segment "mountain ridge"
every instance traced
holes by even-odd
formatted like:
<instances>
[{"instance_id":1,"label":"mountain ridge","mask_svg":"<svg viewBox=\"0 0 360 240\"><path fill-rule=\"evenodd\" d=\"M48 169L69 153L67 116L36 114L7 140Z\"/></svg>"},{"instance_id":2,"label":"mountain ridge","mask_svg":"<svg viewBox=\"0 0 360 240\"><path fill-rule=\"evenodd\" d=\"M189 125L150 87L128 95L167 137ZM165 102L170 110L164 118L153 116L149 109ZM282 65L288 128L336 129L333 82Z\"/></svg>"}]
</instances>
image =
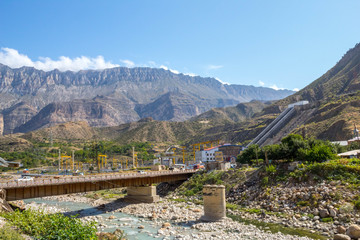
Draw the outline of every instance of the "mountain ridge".
<instances>
[{"instance_id":1,"label":"mountain ridge","mask_svg":"<svg viewBox=\"0 0 360 240\"><path fill-rule=\"evenodd\" d=\"M0 110L3 115L9 112L14 105L24 102L29 107L28 114L18 112L28 123L21 121L16 122L5 117L2 128L4 134L16 132L24 132L37 129L52 123L59 123L66 120L75 121L85 120L92 126L111 126L137 120L146 117L152 117L157 120L176 121L182 121L215 107L223 107L253 100L272 100L287 96L293 92L289 90L275 90L268 88L240 85L229 85L223 84L214 78L195 77L182 74L176 74L168 70L148 68L131 68L119 67L101 70L84 70L77 72L53 70L47 72L30 67L24 67L13 69L0 63ZM80 113L69 109L94 109L100 106L102 110L109 113L106 119L101 116L87 115L87 111L81 111L84 115L82 119L78 117ZM57 104L58 112L63 110L64 116L56 116L49 105ZM30 124L36 121L31 121L30 116L37 119L36 128ZM95 117L96 121L89 121L90 116ZM50 122L41 122L47 118ZM41 112L42 117L35 116ZM45 115L44 110L49 110ZM35 110L35 114L30 109Z\"/></svg>"}]
</instances>

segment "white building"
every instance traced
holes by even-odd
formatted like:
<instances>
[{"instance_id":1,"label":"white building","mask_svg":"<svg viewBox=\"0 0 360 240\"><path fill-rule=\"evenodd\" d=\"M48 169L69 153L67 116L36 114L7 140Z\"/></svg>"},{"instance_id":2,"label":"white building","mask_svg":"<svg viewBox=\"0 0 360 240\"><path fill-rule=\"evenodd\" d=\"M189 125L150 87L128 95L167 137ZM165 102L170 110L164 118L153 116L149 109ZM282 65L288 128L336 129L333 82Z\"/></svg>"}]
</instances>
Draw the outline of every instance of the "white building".
<instances>
[{"instance_id":1,"label":"white building","mask_svg":"<svg viewBox=\"0 0 360 240\"><path fill-rule=\"evenodd\" d=\"M204 162L208 162L215 161L215 152L219 151L219 146L218 146L210 148L202 150L204 151L199 151L195 152L195 159L197 163Z\"/></svg>"}]
</instances>

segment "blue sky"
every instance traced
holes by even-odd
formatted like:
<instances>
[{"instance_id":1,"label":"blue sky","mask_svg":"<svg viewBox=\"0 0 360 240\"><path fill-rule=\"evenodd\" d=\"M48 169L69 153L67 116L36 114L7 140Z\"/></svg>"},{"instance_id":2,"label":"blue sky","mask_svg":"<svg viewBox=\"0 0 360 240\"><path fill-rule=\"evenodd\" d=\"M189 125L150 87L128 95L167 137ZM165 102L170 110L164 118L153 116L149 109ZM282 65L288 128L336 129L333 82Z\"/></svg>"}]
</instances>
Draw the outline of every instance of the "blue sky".
<instances>
[{"instance_id":1,"label":"blue sky","mask_svg":"<svg viewBox=\"0 0 360 240\"><path fill-rule=\"evenodd\" d=\"M118 66L138 66L161 67L184 73L215 77L229 83L292 89L301 89L331 68L351 48L360 41L360 1L354 0L334 1L330 0L274 1L263 0L233 1L220 0L188 1L152 1L148 0L108 1L51 1L9 1L0 1L0 62L12 66L29 65L46 70L54 68L76 70L84 68L100 68Z\"/></svg>"}]
</instances>

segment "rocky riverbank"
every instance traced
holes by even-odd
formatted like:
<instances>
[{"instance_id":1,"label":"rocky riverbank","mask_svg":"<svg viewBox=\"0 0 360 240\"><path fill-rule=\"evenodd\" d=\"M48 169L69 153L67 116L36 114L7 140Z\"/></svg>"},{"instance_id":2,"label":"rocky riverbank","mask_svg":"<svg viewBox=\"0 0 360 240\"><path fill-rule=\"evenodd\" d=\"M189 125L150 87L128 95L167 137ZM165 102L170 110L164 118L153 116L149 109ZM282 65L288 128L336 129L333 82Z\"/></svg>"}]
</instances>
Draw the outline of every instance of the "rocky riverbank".
<instances>
[{"instance_id":1,"label":"rocky riverbank","mask_svg":"<svg viewBox=\"0 0 360 240\"><path fill-rule=\"evenodd\" d=\"M166 239L258 239L301 239L306 240L311 238L287 235L280 233L272 233L266 230L262 230L252 225L247 225L228 218L218 222L207 223L198 221L203 214L203 209L202 205L197 205L190 201L185 202L181 199L172 197L166 198L157 203L149 203L131 204L124 202L120 199L112 202L106 201L100 199L95 201L87 199L81 194L72 194L74 195L53 196L45 199L61 201L73 201L77 202L90 203L99 210L111 214L106 220L100 216L84 216L83 221L91 221L95 220L99 225L99 231L111 225L120 229L131 224L123 219L116 218L115 213L119 212L129 214L139 218L138 222L133 223L132 228L139 233L144 233L144 222L151 220L151 224L158 229L156 233L147 233L151 237Z\"/></svg>"},{"instance_id":2,"label":"rocky riverbank","mask_svg":"<svg viewBox=\"0 0 360 240\"><path fill-rule=\"evenodd\" d=\"M332 236L339 233L339 229L347 228L352 224L360 224L360 214L355 208L354 202L358 197L360 193L358 189L352 189L349 184L343 184L339 181L333 181L329 182L323 182L310 185L309 183L293 184L286 184L265 188L259 185L254 185L250 187L241 186L236 189L232 189L228 195L228 201L242 206L246 206L245 210L244 217L252 219L257 219L262 221L282 224L286 226L307 228L312 230L321 232L326 236ZM254 213L246 212L246 208L251 211L257 209L263 209Z\"/></svg>"}]
</instances>

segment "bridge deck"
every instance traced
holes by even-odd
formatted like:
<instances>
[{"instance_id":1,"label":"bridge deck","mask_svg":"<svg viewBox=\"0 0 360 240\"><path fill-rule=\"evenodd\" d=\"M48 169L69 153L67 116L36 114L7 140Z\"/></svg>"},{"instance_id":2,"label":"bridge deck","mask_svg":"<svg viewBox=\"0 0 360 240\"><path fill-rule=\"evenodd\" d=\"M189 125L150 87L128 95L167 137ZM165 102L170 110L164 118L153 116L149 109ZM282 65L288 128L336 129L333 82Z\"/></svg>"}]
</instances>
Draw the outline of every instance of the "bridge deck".
<instances>
[{"instance_id":1,"label":"bridge deck","mask_svg":"<svg viewBox=\"0 0 360 240\"><path fill-rule=\"evenodd\" d=\"M89 176L82 176L62 177L58 179L36 179L32 181L17 182L13 181L12 182L0 183L0 188L5 189L6 191L6 201L48 196L74 193L100 190L105 189L134 186L141 186L153 184L153 183L168 182L188 179L196 170L184 170L182 171L169 171L147 172L144 174L137 173L123 174L113 174Z\"/></svg>"}]
</instances>

